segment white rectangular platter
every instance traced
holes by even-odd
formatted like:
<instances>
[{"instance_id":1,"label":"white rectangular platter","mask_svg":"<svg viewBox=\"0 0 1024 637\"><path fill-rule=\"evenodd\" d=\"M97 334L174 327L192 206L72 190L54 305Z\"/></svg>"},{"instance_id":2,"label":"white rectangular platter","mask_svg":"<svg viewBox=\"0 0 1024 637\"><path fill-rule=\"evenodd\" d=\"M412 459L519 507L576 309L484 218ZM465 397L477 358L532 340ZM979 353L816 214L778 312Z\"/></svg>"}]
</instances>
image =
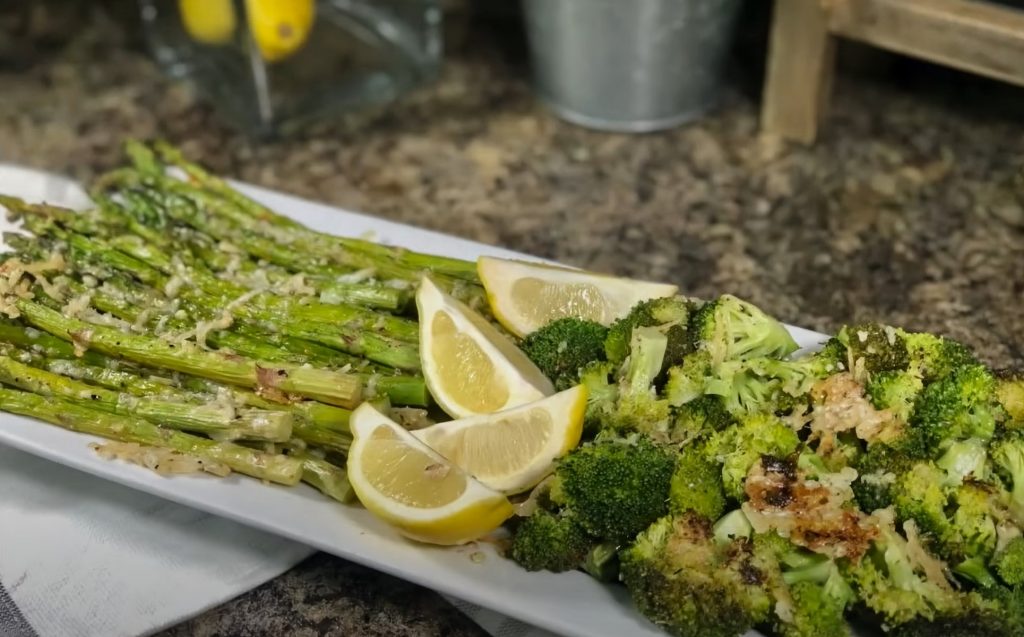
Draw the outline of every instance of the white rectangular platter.
<instances>
[{"instance_id":1,"label":"white rectangular platter","mask_svg":"<svg viewBox=\"0 0 1024 637\"><path fill-rule=\"evenodd\" d=\"M0 442L75 469L251 526L483 606L559 634L576 637L664 636L663 632L642 618L632 607L624 588L603 585L581 573L529 573L499 556L488 544L446 549L410 543L359 507L343 507L308 487L283 488L236 476L223 479L200 476L161 477L145 469L119 462L100 459L87 445L96 439L26 418L0 412ZM380 242L470 260L482 254L520 258L524 255L323 205L244 184L236 184L243 192L281 213L323 232L352 236L372 233ZM0 192L63 205L81 206L86 200L74 184L48 174L0 164ZM812 346L822 341L822 335L798 328L790 328L801 346ZM483 561L473 553L484 552Z\"/></svg>"}]
</instances>

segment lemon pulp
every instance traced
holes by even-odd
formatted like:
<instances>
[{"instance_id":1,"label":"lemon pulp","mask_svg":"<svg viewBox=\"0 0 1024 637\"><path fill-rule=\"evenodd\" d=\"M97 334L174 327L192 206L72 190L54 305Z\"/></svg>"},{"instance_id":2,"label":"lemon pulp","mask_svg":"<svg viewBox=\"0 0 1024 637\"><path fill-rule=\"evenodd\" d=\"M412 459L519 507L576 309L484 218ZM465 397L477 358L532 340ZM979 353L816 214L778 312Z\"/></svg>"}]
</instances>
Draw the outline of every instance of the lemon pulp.
<instances>
[{"instance_id":1,"label":"lemon pulp","mask_svg":"<svg viewBox=\"0 0 1024 637\"><path fill-rule=\"evenodd\" d=\"M370 435L370 441L363 459L363 468L371 485L382 494L407 506L419 508L438 508L457 500L466 490L466 476L437 461L425 453L408 445L386 427L379 427Z\"/></svg>"},{"instance_id":2,"label":"lemon pulp","mask_svg":"<svg viewBox=\"0 0 1024 637\"><path fill-rule=\"evenodd\" d=\"M511 295L517 302L521 314L536 324L543 325L555 319L566 317L577 317L603 323L606 319L606 301L596 285L580 283L567 284L547 282L531 276L517 280L511 287Z\"/></svg>"},{"instance_id":3,"label":"lemon pulp","mask_svg":"<svg viewBox=\"0 0 1024 637\"><path fill-rule=\"evenodd\" d=\"M435 449L459 467L487 466L490 473L498 475L510 474L520 469L541 453L550 439L554 428L550 415L546 410L537 408L515 418L497 418L492 422L455 432L448 438L437 441Z\"/></svg>"},{"instance_id":4,"label":"lemon pulp","mask_svg":"<svg viewBox=\"0 0 1024 637\"><path fill-rule=\"evenodd\" d=\"M432 319L433 355L437 365L437 382L443 386L444 391L468 409L480 413L488 413L498 410L508 402L509 394L507 384L498 374L494 364L487 355L471 337L459 331L451 317L445 311L438 311Z\"/></svg>"}]
</instances>

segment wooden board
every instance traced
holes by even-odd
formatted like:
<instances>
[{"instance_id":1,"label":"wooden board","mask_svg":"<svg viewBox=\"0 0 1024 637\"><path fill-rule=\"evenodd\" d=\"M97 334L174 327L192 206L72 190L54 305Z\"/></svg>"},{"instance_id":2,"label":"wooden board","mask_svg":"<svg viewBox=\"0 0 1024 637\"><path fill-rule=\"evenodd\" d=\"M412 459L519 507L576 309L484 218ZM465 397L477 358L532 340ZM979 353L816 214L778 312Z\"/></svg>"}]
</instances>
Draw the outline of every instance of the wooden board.
<instances>
[{"instance_id":1,"label":"wooden board","mask_svg":"<svg viewBox=\"0 0 1024 637\"><path fill-rule=\"evenodd\" d=\"M762 108L762 131L806 144L814 141L827 104L834 64L835 38L842 37L1015 84L1024 86L1024 11L979 0L776 0Z\"/></svg>"},{"instance_id":2,"label":"wooden board","mask_svg":"<svg viewBox=\"0 0 1024 637\"><path fill-rule=\"evenodd\" d=\"M819 0L777 0L775 4L768 64L762 108L762 127L766 132L777 133L787 138L806 143L813 142L826 105L834 67L835 41L828 31L828 13Z\"/></svg>"},{"instance_id":3,"label":"wooden board","mask_svg":"<svg viewBox=\"0 0 1024 637\"><path fill-rule=\"evenodd\" d=\"M1019 85L1024 85L1024 12L979 0L847 0L834 3L829 14L829 28L832 33L894 51ZM793 0L778 0L784 5Z\"/></svg>"}]
</instances>

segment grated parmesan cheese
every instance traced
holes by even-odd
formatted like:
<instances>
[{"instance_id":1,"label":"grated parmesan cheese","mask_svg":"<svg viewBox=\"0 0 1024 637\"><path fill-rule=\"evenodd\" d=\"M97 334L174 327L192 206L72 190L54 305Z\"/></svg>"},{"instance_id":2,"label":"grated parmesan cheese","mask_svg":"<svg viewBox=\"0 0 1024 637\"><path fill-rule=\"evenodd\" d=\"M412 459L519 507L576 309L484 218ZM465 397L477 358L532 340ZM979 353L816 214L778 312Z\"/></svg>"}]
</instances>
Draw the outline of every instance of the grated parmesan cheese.
<instances>
[{"instance_id":1,"label":"grated parmesan cheese","mask_svg":"<svg viewBox=\"0 0 1024 637\"><path fill-rule=\"evenodd\" d=\"M366 268L350 273L337 276L335 280L339 283L361 283L373 278L376 272L375 268Z\"/></svg>"},{"instance_id":2,"label":"grated parmesan cheese","mask_svg":"<svg viewBox=\"0 0 1024 637\"><path fill-rule=\"evenodd\" d=\"M186 280L177 274L174 274L166 283L164 287L164 295L172 299L176 298L182 288L185 284Z\"/></svg>"},{"instance_id":3,"label":"grated parmesan cheese","mask_svg":"<svg viewBox=\"0 0 1024 637\"><path fill-rule=\"evenodd\" d=\"M103 459L110 460L117 459L127 461L147 468L161 475L185 474L206 472L223 478L231 473L230 468L225 464L181 453L167 448L144 446L136 443L118 442L108 442L101 444L93 443L88 446L96 451Z\"/></svg>"},{"instance_id":4,"label":"grated parmesan cheese","mask_svg":"<svg viewBox=\"0 0 1024 637\"><path fill-rule=\"evenodd\" d=\"M86 292L72 299L62 307L62 312L66 317L75 318L80 318L83 312L90 307L92 298L92 292Z\"/></svg>"}]
</instances>

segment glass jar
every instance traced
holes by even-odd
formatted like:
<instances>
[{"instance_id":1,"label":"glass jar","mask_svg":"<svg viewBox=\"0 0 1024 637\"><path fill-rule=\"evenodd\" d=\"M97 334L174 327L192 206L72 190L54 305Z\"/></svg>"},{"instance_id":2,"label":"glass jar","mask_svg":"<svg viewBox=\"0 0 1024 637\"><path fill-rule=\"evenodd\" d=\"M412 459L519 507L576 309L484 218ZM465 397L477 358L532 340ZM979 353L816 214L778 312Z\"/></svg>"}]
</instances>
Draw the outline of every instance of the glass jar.
<instances>
[{"instance_id":1,"label":"glass jar","mask_svg":"<svg viewBox=\"0 0 1024 637\"><path fill-rule=\"evenodd\" d=\"M234 125L256 136L286 134L317 117L388 102L438 74L442 55L442 12L437 0L140 0L143 22L149 44L158 63L171 75L189 80Z\"/></svg>"}]
</instances>

